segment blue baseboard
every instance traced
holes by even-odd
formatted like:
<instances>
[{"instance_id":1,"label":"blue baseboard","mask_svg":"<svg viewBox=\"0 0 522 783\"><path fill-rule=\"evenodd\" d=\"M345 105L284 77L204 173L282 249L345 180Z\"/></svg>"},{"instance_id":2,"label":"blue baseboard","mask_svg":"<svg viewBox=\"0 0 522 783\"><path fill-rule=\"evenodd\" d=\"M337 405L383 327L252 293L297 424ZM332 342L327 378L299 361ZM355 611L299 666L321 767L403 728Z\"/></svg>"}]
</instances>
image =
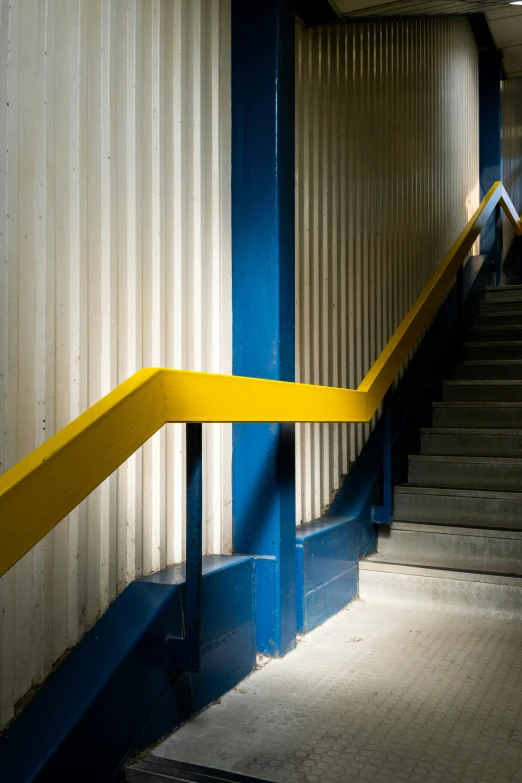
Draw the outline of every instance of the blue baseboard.
<instances>
[{"instance_id":1,"label":"blue baseboard","mask_svg":"<svg viewBox=\"0 0 522 783\"><path fill-rule=\"evenodd\" d=\"M174 567L130 584L44 685L19 717L0 737L0 767L3 779L12 783L48 783L63 780L107 782L118 780L122 764L134 750L155 742L190 716L224 694L252 671L255 664L255 617L254 560L248 557L211 556L204 559L202 634L203 644L201 671L197 675L167 670L164 640L167 634L182 634L182 597L184 590L184 566Z\"/></svg>"},{"instance_id":2,"label":"blue baseboard","mask_svg":"<svg viewBox=\"0 0 522 783\"><path fill-rule=\"evenodd\" d=\"M277 634L277 614L276 610L277 604L276 585L278 584L277 575L278 564L275 556L255 556L255 565L256 607L256 648L258 652L268 656L277 656L279 652L276 642Z\"/></svg>"},{"instance_id":3,"label":"blue baseboard","mask_svg":"<svg viewBox=\"0 0 522 783\"><path fill-rule=\"evenodd\" d=\"M297 628L300 633L308 633L336 613L357 597L358 587L358 562L360 542L360 527L357 520L352 517L325 516L297 528L296 564L297 582Z\"/></svg>"}]
</instances>

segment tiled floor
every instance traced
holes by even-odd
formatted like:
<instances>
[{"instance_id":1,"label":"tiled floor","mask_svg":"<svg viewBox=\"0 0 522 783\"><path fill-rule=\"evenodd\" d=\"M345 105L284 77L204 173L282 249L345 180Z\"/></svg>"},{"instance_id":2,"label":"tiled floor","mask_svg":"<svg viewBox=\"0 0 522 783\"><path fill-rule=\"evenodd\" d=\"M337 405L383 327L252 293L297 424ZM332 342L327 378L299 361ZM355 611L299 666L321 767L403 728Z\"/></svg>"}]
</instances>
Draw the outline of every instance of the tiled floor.
<instances>
[{"instance_id":1,"label":"tiled floor","mask_svg":"<svg viewBox=\"0 0 522 783\"><path fill-rule=\"evenodd\" d=\"M518 620L504 620L391 607L358 602L306 636L293 653L262 668L216 704L176 732L154 751L155 755L283 783L294 781L321 783L352 781L404 781L432 783L504 783L522 780L522 623Z\"/></svg>"}]
</instances>

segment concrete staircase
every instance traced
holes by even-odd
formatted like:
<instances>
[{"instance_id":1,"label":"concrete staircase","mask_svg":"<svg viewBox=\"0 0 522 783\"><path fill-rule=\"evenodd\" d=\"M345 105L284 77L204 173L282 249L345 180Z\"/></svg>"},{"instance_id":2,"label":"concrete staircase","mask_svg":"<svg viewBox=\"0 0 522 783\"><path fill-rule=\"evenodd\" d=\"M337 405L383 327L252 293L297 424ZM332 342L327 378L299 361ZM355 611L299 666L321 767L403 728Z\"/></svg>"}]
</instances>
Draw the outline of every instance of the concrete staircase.
<instances>
[{"instance_id":1,"label":"concrete staircase","mask_svg":"<svg viewBox=\"0 0 522 783\"><path fill-rule=\"evenodd\" d=\"M421 454L409 456L407 484L396 486L394 492L394 520L391 526L380 526L378 553L360 563L360 597L364 600L405 604L417 608L422 605L497 616L522 618L522 286L488 288L472 327L467 329L462 354L463 361L455 369L451 378L443 383L442 401L433 404L432 426L421 430Z\"/></svg>"}]
</instances>

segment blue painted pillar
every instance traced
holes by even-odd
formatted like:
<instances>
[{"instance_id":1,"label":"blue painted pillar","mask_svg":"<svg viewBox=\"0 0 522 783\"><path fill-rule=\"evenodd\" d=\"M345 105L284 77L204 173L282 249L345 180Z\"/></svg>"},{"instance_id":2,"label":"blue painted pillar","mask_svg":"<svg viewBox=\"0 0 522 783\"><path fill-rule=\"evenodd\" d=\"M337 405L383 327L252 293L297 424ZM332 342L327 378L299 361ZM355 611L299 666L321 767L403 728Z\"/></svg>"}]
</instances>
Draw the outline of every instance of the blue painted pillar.
<instances>
[{"instance_id":1,"label":"blue painted pillar","mask_svg":"<svg viewBox=\"0 0 522 783\"><path fill-rule=\"evenodd\" d=\"M266 0L261 4L239 0L232 0L232 255L233 279L233 374L277 380L295 381L294 143L294 73L295 21L293 0ZM233 543L235 552L256 555L257 633L258 649L270 655L282 655L295 646L296 618L295 587L295 465L294 425L234 425L233 442Z\"/></svg>"},{"instance_id":2,"label":"blue painted pillar","mask_svg":"<svg viewBox=\"0 0 522 783\"><path fill-rule=\"evenodd\" d=\"M480 199L484 197L494 182L502 179L501 138L501 90L502 68L501 54L493 48L489 48L479 54L479 148L480 170ZM497 267L497 274L500 275L501 251L501 231L500 212L498 209L490 220L482 233L481 242L481 253L490 254Z\"/></svg>"}]
</instances>

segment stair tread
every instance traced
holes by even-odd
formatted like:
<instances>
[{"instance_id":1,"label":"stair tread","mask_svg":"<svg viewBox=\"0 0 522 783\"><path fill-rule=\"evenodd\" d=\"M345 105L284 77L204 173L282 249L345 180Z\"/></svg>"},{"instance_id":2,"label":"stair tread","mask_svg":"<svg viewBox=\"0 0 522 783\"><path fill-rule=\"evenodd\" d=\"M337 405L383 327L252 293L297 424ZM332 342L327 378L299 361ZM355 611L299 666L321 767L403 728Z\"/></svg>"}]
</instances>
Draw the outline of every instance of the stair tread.
<instances>
[{"instance_id":1,"label":"stair tread","mask_svg":"<svg viewBox=\"0 0 522 783\"><path fill-rule=\"evenodd\" d=\"M491 409L502 408L513 408L517 409L522 408L522 402L498 401L434 401L431 406L438 408L453 408L457 409L478 408L487 408Z\"/></svg>"},{"instance_id":2,"label":"stair tread","mask_svg":"<svg viewBox=\"0 0 522 783\"><path fill-rule=\"evenodd\" d=\"M496 435L508 437L518 437L522 434L522 430L513 428L514 429L490 428L477 428L473 427L465 428L456 428L424 427L420 429L421 434L430 434L463 435L487 435L492 436ZM467 405L469 403L463 403Z\"/></svg>"},{"instance_id":3,"label":"stair tread","mask_svg":"<svg viewBox=\"0 0 522 783\"><path fill-rule=\"evenodd\" d=\"M402 494L436 495L438 497L444 496L449 497L467 497L485 499L511 499L522 500L522 492L518 492L506 490L487 490L456 488L451 488L429 487L405 483L394 486L395 493Z\"/></svg>"},{"instance_id":4,"label":"stair tread","mask_svg":"<svg viewBox=\"0 0 522 783\"><path fill-rule=\"evenodd\" d=\"M514 310L507 312L501 310L498 312L487 312L479 314L481 319L491 318L493 320L498 317L503 317L507 316L512 317L519 315L522 319L522 308L519 310Z\"/></svg>"},{"instance_id":5,"label":"stair tread","mask_svg":"<svg viewBox=\"0 0 522 783\"><path fill-rule=\"evenodd\" d=\"M514 560L496 561L488 563L479 558L456 555L452 552L445 555L429 556L415 555L413 563L410 558L390 555L381 555L377 553L359 562L364 568L363 563L369 566L366 570L371 570L372 564L384 566L395 566L400 568L403 572L407 572L411 569L429 569L433 571L457 572L461 575L465 574L489 577L506 577L522 581L522 563ZM497 582L497 578L491 581Z\"/></svg>"},{"instance_id":6,"label":"stair tread","mask_svg":"<svg viewBox=\"0 0 522 783\"><path fill-rule=\"evenodd\" d=\"M456 386L522 386L522 380L518 379L479 379L475 380L467 379L449 379L443 381L443 385Z\"/></svg>"},{"instance_id":7,"label":"stair tread","mask_svg":"<svg viewBox=\"0 0 522 783\"><path fill-rule=\"evenodd\" d=\"M438 535L452 535L474 537L514 540L522 540L522 525L519 530L515 529L502 529L494 527L475 526L471 525L460 526L454 523L434 522L418 522L394 519L391 526L387 526L391 531L416 532Z\"/></svg>"},{"instance_id":8,"label":"stair tread","mask_svg":"<svg viewBox=\"0 0 522 783\"><path fill-rule=\"evenodd\" d=\"M461 365L466 366L511 366L522 365L522 359L479 359L477 360L465 360L461 362L459 366Z\"/></svg>"},{"instance_id":9,"label":"stair tread","mask_svg":"<svg viewBox=\"0 0 522 783\"><path fill-rule=\"evenodd\" d=\"M496 324L492 325L478 325L468 326L466 329L467 333L473 332L492 331L502 331L508 329L518 330L522 330L522 324ZM512 312L508 315L512 316Z\"/></svg>"},{"instance_id":10,"label":"stair tread","mask_svg":"<svg viewBox=\"0 0 522 783\"><path fill-rule=\"evenodd\" d=\"M500 465L504 464L509 465L522 465L522 457L494 457L474 456L444 455L409 455L409 461L420 462L455 463Z\"/></svg>"},{"instance_id":11,"label":"stair tread","mask_svg":"<svg viewBox=\"0 0 522 783\"><path fill-rule=\"evenodd\" d=\"M514 341L510 340L508 341L466 341L462 344L465 348L472 347L494 347L498 348L508 346L522 346L522 341Z\"/></svg>"},{"instance_id":12,"label":"stair tread","mask_svg":"<svg viewBox=\"0 0 522 783\"><path fill-rule=\"evenodd\" d=\"M488 304L498 304L500 307L506 303L513 303L517 302L517 303L522 301L522 293L521 291L521 295L517 296L509 297L502 297L486 296L482 301Z\"/></svg>"},{"instance_id":13,"label":"stair tread","mask_svg":"<svg viewBox=\"0 0 522 783\"><path fill-rule=\"evenodd\" d=\"M522 290L522 284L514 284L512 285L502 285L486 286L485 289L486 292L505 291L511 291Z\"/></svg>"}]
</instances>

